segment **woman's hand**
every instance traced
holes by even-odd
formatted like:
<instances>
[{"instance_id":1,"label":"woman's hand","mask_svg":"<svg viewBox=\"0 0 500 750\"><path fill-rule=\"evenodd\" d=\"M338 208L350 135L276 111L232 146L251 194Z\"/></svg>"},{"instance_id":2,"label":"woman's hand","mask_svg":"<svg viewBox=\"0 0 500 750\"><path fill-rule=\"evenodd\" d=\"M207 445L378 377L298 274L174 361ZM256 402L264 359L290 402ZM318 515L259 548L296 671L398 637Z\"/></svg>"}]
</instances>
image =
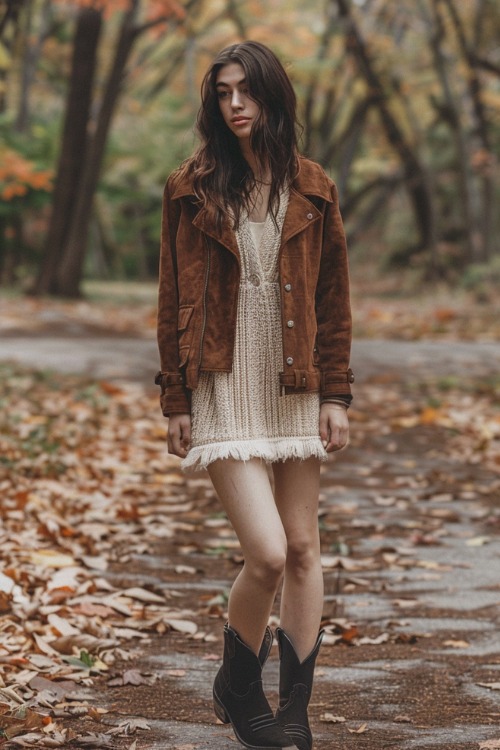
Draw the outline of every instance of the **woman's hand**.
<instances>
[{"instance_id":1,"label":"woman's hand","mask_svg":"<svg viewBox=\"0 0 500 750\"><path fill-rule=\"evenodd\" d=\"M191 415L188 413L181 413L177 414L173 414L169 417L167 438L168 446L168 452L181 458L185 458L189 450L191 439Z\"/></svg>"},{"instance_id":2,"label":"woman's hand","mask_svg":"<svg viewBox=\"0 0 500 750\"><path fill-rule=\"evenodd\" d=\"M347 445L349 436L349 426L346 408L339 404L324 402L320 408L320 414L319 425L320 435L323 445L328 453L340 450Z\"/></svg>"}]
</instances>

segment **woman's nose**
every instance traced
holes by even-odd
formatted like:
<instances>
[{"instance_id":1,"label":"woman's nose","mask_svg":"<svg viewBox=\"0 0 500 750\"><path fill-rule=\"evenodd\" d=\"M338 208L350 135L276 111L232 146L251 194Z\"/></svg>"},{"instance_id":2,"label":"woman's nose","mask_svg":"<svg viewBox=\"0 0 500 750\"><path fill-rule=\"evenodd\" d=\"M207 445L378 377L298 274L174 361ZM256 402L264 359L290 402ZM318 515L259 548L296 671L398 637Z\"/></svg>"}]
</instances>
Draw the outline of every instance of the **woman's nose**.
<instances>
[{"instance_id":1,"label":"woman's nose","mask_svg":"<svg viewBox=\"0 0 500 750\"><path fill-rule=\"evenodd\" d=\"M238 109L242 107L242 101L240 93L238 91L234 91L232 94L231 103L231 107L234 109Z\"/></svg>"}]
</instances>

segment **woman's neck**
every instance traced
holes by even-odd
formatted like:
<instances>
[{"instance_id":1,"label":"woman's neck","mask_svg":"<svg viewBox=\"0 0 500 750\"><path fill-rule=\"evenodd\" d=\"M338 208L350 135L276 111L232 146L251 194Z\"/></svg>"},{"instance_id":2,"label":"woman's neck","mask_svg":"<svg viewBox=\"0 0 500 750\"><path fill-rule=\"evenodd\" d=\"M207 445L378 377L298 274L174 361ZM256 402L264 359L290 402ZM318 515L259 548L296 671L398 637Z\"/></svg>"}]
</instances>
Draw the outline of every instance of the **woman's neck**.
<instances>
[{"instance_id":1,"label":"woman's neck","mask_svg":"<svg viewBox=\"0 0 500 750\"><path fill-rule=\"evenodd\" d=\"M240 142L242 154L252 170L256 184L251 196L248 216L249 220L256 222L264 222L268 211L271 182L271 171L268 164L263 165L250 148L249 142Z\"/></svg>"},{"instance_id":2,"label":"woman's neck","mask_svg":"<svg viewBox=\"0 0 500 750\"><path fill-rule=\"evenodd\" d=\"M271 172L268 164L263 165L251 149L249 143L241 143L241 150L244 157L252 170L255 180L257 184L270 184L271 180Z\"/></svg>"}]
</instances>

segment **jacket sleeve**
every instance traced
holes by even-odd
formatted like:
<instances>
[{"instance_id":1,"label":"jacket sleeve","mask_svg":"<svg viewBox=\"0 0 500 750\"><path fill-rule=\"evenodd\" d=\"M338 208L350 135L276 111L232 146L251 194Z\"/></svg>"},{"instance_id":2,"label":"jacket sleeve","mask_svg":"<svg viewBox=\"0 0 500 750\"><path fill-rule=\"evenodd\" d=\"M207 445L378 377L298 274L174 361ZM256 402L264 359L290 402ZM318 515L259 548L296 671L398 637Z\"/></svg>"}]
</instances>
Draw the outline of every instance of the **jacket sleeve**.
<instances>
[{"instance_id":1,"label":"jacket sleeve","mask_svg":"<svg viewBox=\"0 0 500 750\"><path fill-rule=\"evenodd\" d=\"M332 182L332 202L327 204L325 211L324 230L319 276L316 292L317 344L321 374L321 398L333 397L337 395L350 395L354 377L349 365L352 334L347 250L344 230L339 208L338 195L336 187Z\"/></svg>"},{"instance_id":2,"label":"jacket sleeve","mask_svg":"<svg viewBox=\"0 0 500 750\"><path fill-rule=\"evenodd\" d=\"M159 276L157 335L161 367L155 378L155 383L161 386L160 401L164 417L176 413L190 413L190 392L184 385L184 377L179 368L178 331L178 286L176 237L181 211L179 201L171 200L172 175L165 186L163 198Z\"/></svg>"}]
</instances>

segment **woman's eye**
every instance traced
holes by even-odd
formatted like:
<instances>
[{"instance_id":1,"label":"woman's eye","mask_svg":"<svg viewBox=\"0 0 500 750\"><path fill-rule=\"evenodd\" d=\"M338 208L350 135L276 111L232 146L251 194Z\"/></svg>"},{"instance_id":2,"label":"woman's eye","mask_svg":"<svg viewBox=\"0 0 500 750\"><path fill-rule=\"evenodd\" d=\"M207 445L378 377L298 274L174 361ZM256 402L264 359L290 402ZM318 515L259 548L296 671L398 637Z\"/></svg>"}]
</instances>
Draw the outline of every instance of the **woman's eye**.
<instances>
[{"instance_id":1,"label":"woman's eye","mask_svg":"<svg viewBox=\"0 0 500 750\"><path fill-rule=\"evenodd\" d=\"M225 98L228 96L228 92L226 91L219 91L218 94L218 98L221 99Z\"/></svg>"}]
</instances>

